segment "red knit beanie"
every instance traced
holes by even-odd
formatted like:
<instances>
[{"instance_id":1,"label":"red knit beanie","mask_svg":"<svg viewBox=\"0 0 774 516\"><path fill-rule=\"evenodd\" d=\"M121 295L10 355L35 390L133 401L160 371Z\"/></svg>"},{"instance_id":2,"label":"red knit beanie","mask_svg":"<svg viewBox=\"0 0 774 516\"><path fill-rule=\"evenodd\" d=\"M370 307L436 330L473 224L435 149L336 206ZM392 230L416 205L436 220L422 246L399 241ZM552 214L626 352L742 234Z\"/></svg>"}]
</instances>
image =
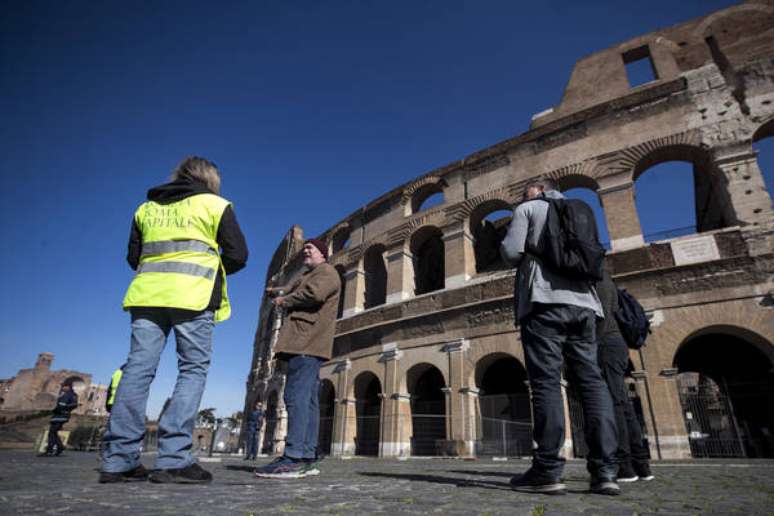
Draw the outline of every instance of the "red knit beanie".
<instances>
[{"instance_id":1,"label":"red knit beanie","mask_svg":"<svg viewBox=\"0 0 774 516\"><path fill-rule=\"evenodd\" d=\"M324 241L319 239L313 238L305 241L305 244L309 243L315 246L321 253L326 261L328 260L328 251L327 246Z\"/></svg>"}]
</instances>

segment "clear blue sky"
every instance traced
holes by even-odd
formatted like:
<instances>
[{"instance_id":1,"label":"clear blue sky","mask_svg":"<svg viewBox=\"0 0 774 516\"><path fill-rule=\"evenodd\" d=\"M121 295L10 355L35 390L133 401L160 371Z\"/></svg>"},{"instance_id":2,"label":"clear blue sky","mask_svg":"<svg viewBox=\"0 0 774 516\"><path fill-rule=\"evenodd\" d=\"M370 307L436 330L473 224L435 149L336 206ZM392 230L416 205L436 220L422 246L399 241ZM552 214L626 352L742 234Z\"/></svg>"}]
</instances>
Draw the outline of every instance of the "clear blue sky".
<instances>
[{"instance_id":1,"label":"clear blue sky","mask_svg":"<svg viewBox=\"0 0 774 516\"><path fill-rule=\"evenodd\" d=\"M265 2L5 1L0 19L0 85L3 248L4 294L0 299L0 377L10 377L20 368L31 367L39 351L55 352L55 367L87 371L103 383L128 353L129 323L119 304L132 274L124 259L131 215L148 188L165 181L174 165L185 155L198 154L214 160L222 170L224 196L233 201L252 254L247 268L229 279L234 308L232 319L216 328L213 362L202 406L215 406L223 416L241 408L265 270L274 248L291 225L298 222L310 236L319 233L361 205L409 179L527 129L531 115L557 104L576 59L632 37L701 15L731 2L712 0L632 2L400 1ZM168 346L152 390L148 413L153 418L173 388L175 373L174 345Z\"/></svg>"}]
</instances>

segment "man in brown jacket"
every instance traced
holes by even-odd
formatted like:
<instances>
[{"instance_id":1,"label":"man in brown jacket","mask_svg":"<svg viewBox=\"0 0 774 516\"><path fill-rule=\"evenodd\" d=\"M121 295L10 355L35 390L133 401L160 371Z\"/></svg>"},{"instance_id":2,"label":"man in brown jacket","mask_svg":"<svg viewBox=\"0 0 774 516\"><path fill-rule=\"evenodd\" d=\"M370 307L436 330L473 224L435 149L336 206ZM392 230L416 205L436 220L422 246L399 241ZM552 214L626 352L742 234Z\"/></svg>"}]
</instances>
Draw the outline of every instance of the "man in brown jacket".
<instances>
[{"instance_id":1,"label":"man in brown jacket","mask_svg":"<svg viewBox=\"0 0 774 516\"><path fill-rule=\"evenodd\" d=\"M299 478L320 473L315 464L319 429L319 371L322 363L331 358L339 294L341 284L338 272L327 261L327 245L318 239L310 239L305 242L303 250L305 273L288 289L286 294L275 298L274 306L286 309L288 313L275 348L277 358L288 363L284 399L288 415L288 428L284 455L271 463L256 470L257 477L274 478ZM270 292L284 291L287 287L266 289Z\"/></svg>"}]
</instances>

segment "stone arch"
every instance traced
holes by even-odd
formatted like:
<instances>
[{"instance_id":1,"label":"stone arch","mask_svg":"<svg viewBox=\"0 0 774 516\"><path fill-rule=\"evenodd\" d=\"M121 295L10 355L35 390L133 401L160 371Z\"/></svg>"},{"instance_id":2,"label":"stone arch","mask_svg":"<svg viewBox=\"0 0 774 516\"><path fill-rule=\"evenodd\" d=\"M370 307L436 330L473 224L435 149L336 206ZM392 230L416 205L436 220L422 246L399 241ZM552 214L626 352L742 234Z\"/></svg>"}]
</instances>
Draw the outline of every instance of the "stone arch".
<instances>
[{"instance_id":1,"label":"stone arch","mask_svg":"<svg viewBox=\"0 0 774 516\"><path fill-rule=\"evenodd\" d=\"M349 247L349 243L352 231L352 229L349 223L342 223L335 227L331 232L330 245L330 254L333 255Z\"/></svg>"},{"instance_id":2,"label":"stone arch","mask_svg":"<svg viewBox=\"0 0 774 516\"><path fill-rule=\"evenodd\" d=\"M479 454L492 455L523 456L531 453L532 446L531 423L531 408L526 369L522 363L512 354L504 352L493 352L480 358L472 372L476 386L479 390L478 405L480 415Z\"/></svg>"},{"instance_id":3,"label":"stone arch","mask_svg":"<svg viewBox=\"0 0 774 516\"><path fill-rule=\"evenodd\" d=\"M365 295L364 306L366 309L381 305L386 302L387 279L387 266L385 258L386 246L380 243L375 243L367 248L363 255L363 267L365 278Z\"/></svg>"},{"instance_id":4,"label":"stone arch","mask_svg":"<svg viewBox=\"0 0 774 516\"><path fill-rule=\"evenodd\" d=\"M435 226L427 225L419 228L409 237L409 246L413 263L415 290L415 296L445 288L445 249L442 230Z\"/></svg>"},{"instance_id":5,"label":"stone arch","mask_svg":"<svg viewBox=\"0 0 774 516\"><path fill-rule=\"evenodd\" d=\"M673 364L678 370L678 390L684 414L691 414L685 418L692 454L699 457L716 456L774 457L774 446L769 440L770 431L774 426L774 357L774 345L764 337L745 328L725 325L711 325L694 332L679 345L673 357Z\"/></svg>"},{"instance_id":6,"label":"stone arch","mask_svg":"<svg viewBox=\"0 0 774 516\"><path fill-rule=\"evenodd\" d=\"M442 452L441 442L447 438L446 403L446 380L440 369L426 362L422 362L411 367L406 373L406 381L408 392L410 396L411 416L411 423L410 436L412 455L436 455Z\"/></svg>"},{"instance_id":7,"label":"stone arch","mask_svg":"<svg viewBox=\"0 0 774 516\"><path fill-rule=\"evenodd\" d=\"M321 453L327 455L331 453L335 412L336 396L335 387L332 381L328 379L322 379L320 383L319 403L320 411L320 419L318 443L318 448Z\"/></svg>"},{"instance_id":8,"label":"stone arch","mask_svg":"<svg viewBox=\"0 0 774 516\"><path fill-rule=\"evenodd\" d=\"M690 135L685 132L675 136L655 140L624 151L626 157L619 162L626 163L630 171L636 198L638 189L637 181L647 172L657 166L671 162L682 162L692 165L692 179L688 179L694 202L694 213L687 213L683 221L662 221L663 225L672 225L672 227L647 228L643 233L646 241L659 239L723 228L733 224L735 218L726 187L727 181L721 172L714 166L710 152L706 149L689 141ZM640 182L641 192L635 203L641 222L650 222L648 216L655 212L642 213L643 207L653 203L663 207L663 192L652 192L650 202L643 193L645 186ZM655 213L662 213L656 209Z\"/></svg>"},{"instance_id":9,"label":"stone arch","mask_svg":"<svg viewBox=\"0 0 774 516\"><path fill-rule=\"evenodd\" d=\"M381 424L381 403L382 387L378 375L370 371L363 371L353 380L353 385L355 404L356 425L355 442L355 455L378 456Z\"/></svg>"},{"instance_id":10,"label":"stone arch","mask_svg":"<svg viewBox=\"0 0 774 516\"><path fill-rule=\"evenodd\" d=\"M422 204L430 197L436 194L444 194L444 189L447 185L443 178L436 176L428 176L413 183L404 190L401 201L405 208L404 214L408 216L421 211Z\"/></svg>"},{"instance_id":11,"label":"stone arch","mask_svg":"<svg viewBox=\"0 0 774 516\"><path fill-rule=\"evenodd\" d=\"M743 14L758 16L762 14L774 15L774 8L759 4L753 4L747 3L730 7L714 13L707 16L693 29L692 33L697 37L703 38L708 35L709 28L724 20Z\"/></svg>"},{"instance_id":12,"label":"stone arch","mask_svg":"<svg viewBox=\"0 0 774 516\"><path fill-rule=\"evenodd\" d=\"M473 247L475 262L475 272L480 273L511 268L501 259L499 250L500 244L505 236L512 212L512 205L501 198L492 198L480 201L470 212L467 225L473 240Z\"/></svg>"}]
</instances>

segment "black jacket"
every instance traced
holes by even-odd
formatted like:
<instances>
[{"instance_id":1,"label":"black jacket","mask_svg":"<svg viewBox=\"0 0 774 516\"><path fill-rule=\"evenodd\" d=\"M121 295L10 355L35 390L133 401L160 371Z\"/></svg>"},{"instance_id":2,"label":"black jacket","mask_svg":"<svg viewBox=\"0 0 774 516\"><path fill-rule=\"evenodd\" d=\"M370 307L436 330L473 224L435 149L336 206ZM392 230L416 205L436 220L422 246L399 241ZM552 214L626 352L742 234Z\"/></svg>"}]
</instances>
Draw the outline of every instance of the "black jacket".
<instances>
[{"instance_id":1,"label":"black jacket","mask_svg":"<svg viewBox=\"0 0 774 516\"><path fill-rule=\"evenodd\" d=\"M616 286L608 272L604 271L602 280L596 283L595 287L604 312L604 319L597 321L596 336L598 342L606 338L623 338L621 334L614 314L618 309L618 292Z\"/></svg>"},{"instance_id":2,"label":"black jacket","mask_svg":"<svg viewBox=\"0 0 774 516\"><path fill-rule=\"evenodd\" d=\"M57 400L57 404L53 411L51 422L64 423L70 420L70 414L78 405L78 397L71 389L69 391L62 393Z\"/></svg>"},{"instance_id":3,"label":"black jacket","mask_svg":"<svg viewBox=\"0 0 774 516\"><path fill-rule=\"evenodd\" d=\"M221 258L227 275L233 274L245 267L248 256L248 251L245 239L237 222L234 211L230 205L224 211L218 228L216 240L221 249ZM181 179L148 190L147 199L163 205L173 203L194 195L205 193L212 193L206 186L186 179ZM136 270L139 264L142 248L142 233L133 218L128 246L127 261L132 269ZM219 273L215 279L214 289L209 304L206 309L214 311L221 306L223 277Z\"/></svg>"}]
</instances>

